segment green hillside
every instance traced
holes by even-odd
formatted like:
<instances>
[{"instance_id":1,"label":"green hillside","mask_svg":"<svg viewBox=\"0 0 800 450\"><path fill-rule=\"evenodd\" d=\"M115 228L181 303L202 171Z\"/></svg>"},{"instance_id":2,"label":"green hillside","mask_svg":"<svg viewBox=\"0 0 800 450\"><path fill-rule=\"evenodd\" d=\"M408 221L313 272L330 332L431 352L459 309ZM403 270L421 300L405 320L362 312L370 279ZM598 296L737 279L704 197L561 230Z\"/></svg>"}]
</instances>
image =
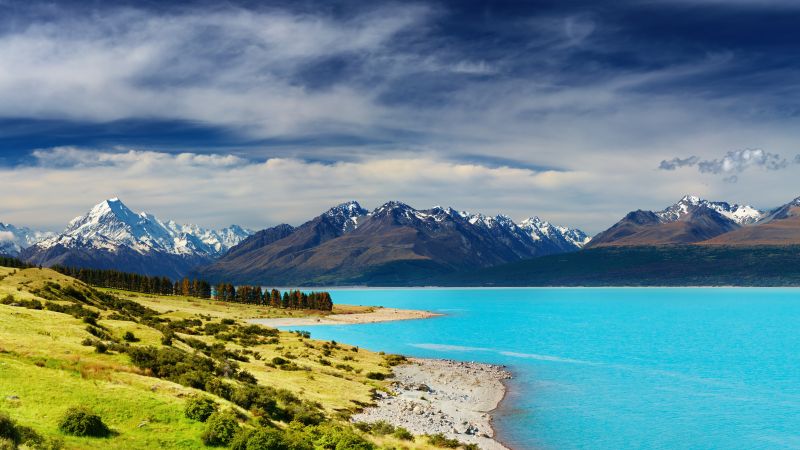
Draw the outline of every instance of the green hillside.
<instances>
[{"instance_id":1,"label":"green hillside","mask_svg":"<svg viewBox=\"0 0 800 450\"><path fill-rule=\"evenodd\" d=\"M0 448L137 449L205 448L212 422L243 430L237 434L240 444L250 438L246 448L320 449L325 448L432 448L425 438L364 433L350 426L347 417L371 401L374 390L388 387L384 379L398 359L338 343L315 341L305 333L284 332L245 323L244 318L280 316L299 312L173 296L166 297L95 289L49 269L17 269L0 267ZM111 432L103 437L80 437L67 433L60 425L68 408L81 407L100 417ZM220 412L208 424L187 417L184 410L198 395L211 400ZM30 434L37 439L23 444ZM269 438L279 439L268 446Z\"/></svg>"}]
</instances>

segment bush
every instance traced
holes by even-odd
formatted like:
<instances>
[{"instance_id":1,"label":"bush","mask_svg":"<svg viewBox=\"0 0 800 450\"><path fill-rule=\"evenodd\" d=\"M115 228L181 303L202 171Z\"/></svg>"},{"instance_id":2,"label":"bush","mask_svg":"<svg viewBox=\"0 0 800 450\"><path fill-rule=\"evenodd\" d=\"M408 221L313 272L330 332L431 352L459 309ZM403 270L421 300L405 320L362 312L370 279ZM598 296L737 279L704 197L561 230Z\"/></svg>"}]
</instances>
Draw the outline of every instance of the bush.
<instances>
[{"instance_id":1,"label":"bush","mask_svg":"<svg viewBox=\"0 0 800 450\"><path fill-rule=\"evenodd\" d=\"M21 439L20 432L15 421L6 414L1 412L0 413L0 439L5 439L11 442L15 445L19 443Z\"/></svg>"},{"instance_id":2,"label":"bush","mask_svg":"<svg viewBox=\"0 0 800 450\"><path fill-rule=\"evenodd\" d=\"M222 398L229 400L231 399L232 391L233 387L229 384L215 377L210 379L206 382L205 391Z\"/></svg>"},{"instance_id":3,"label":"bush","mask_svg":"<svg viewBox=\"0 0 800 450\"><path fill-rule=\"evenodd\" d=\"M161 340L161 344L165 346L171 346L173 342L173 338L174 334L170 332L171 333L166 333L162 336Z\"/></svg>"},{"instance_id":4,"label":"bush","mask_svg":"<svg viewBox=\"0 0 800 450\"><path fill-rule=\"evenodd\" d=\"M110 431L99 416L82 407L74 407L67 410L61 419L58 425L59 430L66 434L82 437L104 437L109 435Z\"/></svg>"},{"instance_id":5,"label":"bush","mask_svg":"<svg viewBox=\"0 0 800 450\"><path fill-rule=\"evenodd\" d=\"M236 418L230 413L215 412L208 418L206 430L202 433L201 438L205 445L212 446L225 446L229 444L240 429Z\"/></svg>"},{"instance_id":6,"label":"bush","mask_svg":"<svg viewBox=\"0 0 800 450\"><path fill-rule=\"evenodd\" d=\"M438 433L433 435L428 435L428 440L430 444L436 447L449 448L457 448L461 445L459 441L455 439L449 439L443 433Z\"/></svg>"},{"instance_id":7,"label":"bush","mask_svg":"<svg viewBox=\"0 0 800 450\"><path fill-rule=\"evenodd\" d=\"M211 415L217 411L218 405L211 399L204 396L195 396L190 398L186 403L184 411L187 418L201 422L205 422Z\"/></svg>"},{"instance_id":8,"label":"bush","mask_svg":"<svg viewBox=\"0 0 800 450\"><path fill-rule=\"evenodd\" d=\"M123 336L123 340L127 342L138 342L139 340L134 334L134 333L130 331L126 331Z\"/></svg>"},{"instance_id":9,"label":"bush","mask_svg":"<svg viewBox=\"0 0 800 450\"><path fill-rule=\"evenodd\" d=\"M414 435L405 428L401 427L396 427L396 428L393 434L394 437L401 440L405 440L410 441L414 439Z\"/></svg>"},{"instance_id":10,"label":"bush","mask_svg":"<svg viewBox=\"0 0 800 450\"><path fill-rule=\"evenodd\" d=\"M328 450L375 450L374 445L357 434L351 429L338 426L329 426L321 429L322 432L315 442L316 448L320 448Z\"/></svg>"},{"instance_id":11,"label":"bush","mask_svg":"<svg viewBox=\"0 0 800 450\"><path fill-rule=\"evenodd\" d=\"M286 409L287 414L291 416L293 420L301 423L305 425L317 425L322 422L325 418L324 414L312 403L304 401L300 404L291 404Z\"/></svg>"},{"instance_id":12,"label":"bush","mask_svg":"<svg viewBox=\"0 0 800 450\"><path fill-rule=\"evenodd\" d=\"M364 376L369 379L378 380L382 380L386 379L387 375L383 373L377 372L369 372Z\"/></svg>"},{"instance_id":13,"label":"bush","mask_svg":"<svg viewBox=\"0 0 800 450\"><path fill-rule=\"evenodd\" d=\"M387 365L392 366L403 364L409 362L405 356L394 354L388 354L384 355L384 359Z\"/></svg>"},{"instance_id":14,"label":"bush","mask_svg":"<svg viewBox=\"0 0 800 450\"><path fill-rule=\"evenodd\" d=\"M283 433L275 429L267 428L262 427L254 430L242 430L236 435L231 443L231 450L290 450L289 446L285 441Z\"/></svg>"},{"instance_id":15,"label":"bush","mask_svg":"<svg viewBox=\"0 0 800 450\"><path fill-rule=\"evenodd\" d=\"M108 346L104 343L100 341L96 341L94 344L95 350L98 353L102 354L107 353L108 349Z\"/></svg>"},{"instance_id":16,"label":"bush","mask_svg":"<svg viewBox=\"0 0 800 450\"><path fill-rule=\"evenodd\" d=\"M370 426L370 430L372 434L383 436L384 435L389 435L395 433L395 427L387 422L385 421L377 421Z\"/></svg>"}]
</instances>

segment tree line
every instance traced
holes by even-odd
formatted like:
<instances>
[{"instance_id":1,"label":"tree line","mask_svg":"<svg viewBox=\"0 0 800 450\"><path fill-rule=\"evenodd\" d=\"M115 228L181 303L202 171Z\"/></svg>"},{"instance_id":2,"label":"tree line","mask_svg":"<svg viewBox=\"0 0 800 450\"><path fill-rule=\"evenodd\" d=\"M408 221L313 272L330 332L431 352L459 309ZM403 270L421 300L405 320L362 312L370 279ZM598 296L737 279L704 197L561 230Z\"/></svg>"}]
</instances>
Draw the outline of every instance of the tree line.
<instances>
[{"instance_id":1,"label":"tree line","mask_svg":"<svg viewBox=\"0 0 800 450\"><path fill-rule=\"evenodd\" d=\"M2 255L0 255L0 267L20 268L24 269L26 268L30 268L34 267L30 264L13 257Z\"/></svg>"},{"instance_id":2,"label":"tree line","mask_svg":"<svg viewBox=\"0 0 800 450\"><path fill-rule=\"evenodd\" d=\"M310 309L332 311L333 303L329 292L315 292L307 293L297 290L282 292L276 289L265 290L260 286L241 286L237 287L230 283L221 283L213 286L206 280L184 278L174 281L166 277L151 276L108 269L95 269L58 266L53 266L52 269L94 286L158 295L178 295L229 302L267 306L286 309Z\"/></svg>"},{"instance_id":3,"label":"tree line","mask_svg":"<svg viewBox=\"0 0 800 450\"><path fill-rule=\"evenodd\" d=\"M311 309L327 311L332 310L333 304L330 294L326 292L316 292L306 293L299 290L286 291L282 292L276 289L264 290L259 286L241 286L237 289L231 283L223 283L216 286L214 298L221 301L228 301L249 304L269 306L274 308L293 309Z\"/></svg>"}]
</instances>

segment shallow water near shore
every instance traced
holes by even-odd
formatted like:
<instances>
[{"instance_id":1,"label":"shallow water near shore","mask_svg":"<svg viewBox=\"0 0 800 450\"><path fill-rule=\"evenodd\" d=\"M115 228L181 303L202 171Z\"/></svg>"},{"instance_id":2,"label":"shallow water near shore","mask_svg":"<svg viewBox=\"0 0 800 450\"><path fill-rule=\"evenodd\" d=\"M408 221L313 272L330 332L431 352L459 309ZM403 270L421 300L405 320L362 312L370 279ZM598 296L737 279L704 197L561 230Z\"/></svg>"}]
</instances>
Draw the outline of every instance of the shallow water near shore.
<instances>
[{"instance_id":1,"label":"shallow water near shore","mask_svg":"<svg viewBox=\"0 0 800 450\"><path fill-rule=\"evenodd\" d=\"M340 341L371 349L423 357L469 360L507 365L514 374L507 397L496 412L494 425L501 440L516 449L611 448L724 448L729 449L778 448L800 448L800 290L794 289L600 289L347 289L332 291L335 302L429 310L447 315L430 319L353 325L330 325L307 327L315 338Z\"/></svg>"}]
</instances>

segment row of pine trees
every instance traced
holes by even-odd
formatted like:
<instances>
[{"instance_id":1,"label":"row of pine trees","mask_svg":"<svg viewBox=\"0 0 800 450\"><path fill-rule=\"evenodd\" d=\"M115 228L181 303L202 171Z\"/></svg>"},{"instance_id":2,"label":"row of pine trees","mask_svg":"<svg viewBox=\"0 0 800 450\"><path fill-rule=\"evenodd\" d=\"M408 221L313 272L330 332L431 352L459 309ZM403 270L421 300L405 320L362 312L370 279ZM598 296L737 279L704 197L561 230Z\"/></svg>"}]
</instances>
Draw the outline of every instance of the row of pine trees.
<instances>
[{"instance_id":1,"label":"row of pine trees","mask_svg":"<svg viewBox=\"0 0 800 450\"><path fill-rule=\"evenodd\" d=\"M216 285L214 298L221 301L228 301L287 309L310 309L328 311L332 310L333 304L330 294L326 292L316 292L306 293L299 290L286 291L282 292L276 289L264 290L259 286L241 286L237 289L231 284L222 284Z\"/></svg>"},{"instance_id":2,"label":"row of pine trees","mask_svg":"<svg viewBox=\"0 0 800 450\"><path fill-rule=\"evenodd\" d=\"M296 290L282 292L276 289L264 290L259 286L242 286L236 287L230 283L222 283L215 286L204 280L184 278L174 282L166 277L151 276L108 269L93 269L58 266L53 266L52 269L95 286L159 295L179 295L230 302L267 306L288 309L310 309L332 311L333 303L329 292L316 292L306 293Z\"/></svg>"}]
</instances>

